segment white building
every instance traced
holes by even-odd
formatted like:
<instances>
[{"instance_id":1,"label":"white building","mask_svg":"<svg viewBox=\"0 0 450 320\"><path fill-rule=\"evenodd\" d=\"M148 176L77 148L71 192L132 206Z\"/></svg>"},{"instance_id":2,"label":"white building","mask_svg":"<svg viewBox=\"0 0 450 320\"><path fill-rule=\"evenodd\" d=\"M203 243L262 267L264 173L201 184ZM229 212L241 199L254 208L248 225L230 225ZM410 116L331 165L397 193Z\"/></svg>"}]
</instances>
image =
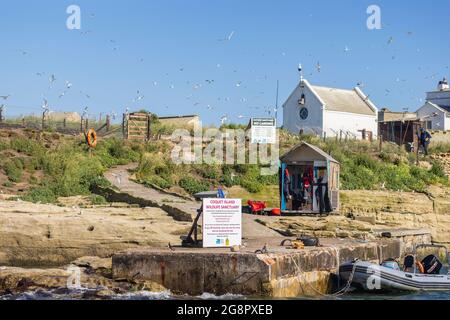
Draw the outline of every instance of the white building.
<instances>
[{"instance_id":1,"label":"white building","mask_svg":"<svg viewBox=\"0 0 450 320\"><path fill-rule=\"evenodd\" d=\"M428 92L425 105L420 108L417 112L418 118L422 121L426 123L427 129L436 130L446 131L450 131L450 91L447 79L445 78L439 82L438 87L436 91Z\"/></svg>"},{"instance_id":2,"label":"white building","mask_svg":"<svg viewBox=\"0 0 450 320\"><path fill-rule=\"evenodd\" d=\"M283 109L284 128L290 132L295 134L304 133L330 137L340 135L359 138L362 138L362 131L371 132L375 139L378 134L378 130L377 121L378 111L376 107L362 91L357 87L352 90L347 90L325 87L313 86L303 78L284 104Z\"/></svg>"}]
</instances>

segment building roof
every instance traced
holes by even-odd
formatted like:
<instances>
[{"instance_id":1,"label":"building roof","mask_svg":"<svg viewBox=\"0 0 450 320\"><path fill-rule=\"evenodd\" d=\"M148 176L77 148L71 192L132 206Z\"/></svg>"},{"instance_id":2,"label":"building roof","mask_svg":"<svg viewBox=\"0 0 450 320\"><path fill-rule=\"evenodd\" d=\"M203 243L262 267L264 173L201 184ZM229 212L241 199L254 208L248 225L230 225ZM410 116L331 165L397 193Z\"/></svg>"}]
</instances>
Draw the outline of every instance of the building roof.
<instances>
[{"instance_id":1,"label":"building roof","mask_svg":"<svg viewBox=\"0 0 450 320\"><path fill-rule=\"evenodd\" d=\"M317 86L311 86L312 89L316 94L324 103L327 110L360 114L367 115L376 115L377 111L376 107L372 104L368 97L358 88L354 88L353 90L347 90L327 87Z\"/></svg>"},{"instance_id":2,"label":"building roof","mask_svg":"<svg viewBox=\"0 0 450 320\"><path fill-rule=\"evenodd\" d=\"M181 115L179 116L166 116L158 117L158 119L163 120L172 119L176 119L191 118L195 118L200 116L196 115Z\"/></svg>"},{"instance_id":3,"label":"building roof","mask_svg":"<svg viewBox=\"0 0 450 320\"><path fill-rule=\"evenodd\" d=\"M81 120L81 116L76 112L55 112L51 111L48 116L49 118L50 119L54 121L61 121L65 120L68 122L80 122Z\"/></svg>"},{"instance_id":4,"label":"building roof","mask_svg":"<svg viewBox=\"0 0 450 320\"><path fill-rule=\"evenodd\" d=\"M450 112L450 106L440 105L438 106L443 109L447 112Z\"/></svg>"},{"instance_id":5,"label":"building roof","mask_svg":"<svg viewBox=\"0 0 450 320\"><path fill-rule=\"evenodd\" d=\"M407 121L411 121L418 120L418 117L416 112L400 112L390 111L389 109L385 108L379 112L378 122L388 122Z\"/></svg>"},{"instance_id":6,"label":"building roof","mask_svg":"<svg viewBox=\"0 0 450 320\"><path fill-rule=\"evenodd\" d=\"M311 150L313 152L304 157L301 158L300 161L312 161L319 160L318 157L322 160L327 160L339 164L339 162L318 147L303 141L295 146L281 157L280 159L282 162L286 162L290 160L296 153L300 148L307 148Z\"/></svg>"},{"instance_id":7,"label":"building roof","mask_svg":"<svg viewBox=\"0 0 450 320\"><path fill-rule=\"evenodd\" d=\"M433 103L429 101L427 101L425 105L420 108L419 109L419 110L426 106L426 105L430 105L435 108L442 112L446 112L444 113L450 112L450 106L439 105L435 103Z\"/></svg>"}]
</instances>

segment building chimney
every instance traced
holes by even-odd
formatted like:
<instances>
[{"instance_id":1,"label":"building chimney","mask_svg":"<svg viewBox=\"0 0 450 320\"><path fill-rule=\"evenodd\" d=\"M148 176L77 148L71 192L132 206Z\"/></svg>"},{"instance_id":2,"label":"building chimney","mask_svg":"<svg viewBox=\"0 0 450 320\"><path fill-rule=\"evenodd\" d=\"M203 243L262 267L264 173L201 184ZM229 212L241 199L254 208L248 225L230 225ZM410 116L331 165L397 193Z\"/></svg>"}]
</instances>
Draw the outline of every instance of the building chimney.
<instances>
[{"instance_id":1,"label":"building chimney","mask_svg":"<svg viewBox=\"0 0 450 320\"><path fill-rule=\"evenodd\" d=\"M444 91L449 89L448 81L446 77L444 77L442 81L439 81L438 87L438 91Z\"/></svg>"}]
</instances>

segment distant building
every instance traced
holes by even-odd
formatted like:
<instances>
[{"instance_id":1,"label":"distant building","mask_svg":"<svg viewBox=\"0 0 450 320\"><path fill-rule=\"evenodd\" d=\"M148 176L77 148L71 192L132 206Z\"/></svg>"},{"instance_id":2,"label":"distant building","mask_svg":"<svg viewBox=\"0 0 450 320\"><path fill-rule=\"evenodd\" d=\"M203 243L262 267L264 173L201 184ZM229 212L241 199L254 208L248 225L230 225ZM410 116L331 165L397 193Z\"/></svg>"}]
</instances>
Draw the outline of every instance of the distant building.
<instances>
[{"instance_id":1,"label":"distant building","mask_svg":"<svg viewBox=\"0 0 450 320\"><path fill-rule=\"evenodd\" d=\"M65 121L64 120L68 123L76 122L80 122L81 120L81 116L76 112L50 112L48 115L48 119L52 121L61 122Z\"/></svg>"},{"instance_id":2,"label":"distant building","mask_svg":"<svg viewBox=\"0 0 450 320\"><path fill-rule=\"evenodd\" d=\"M175 128L194 128L194 126L199 126L200 124L200 117L197 115L189 115L185 116L181 116L165 117L160 117L158 118L161 124L174 127Z\"/></svg>"},{"instance_id":3,"label":"distant building","mask_svg":"<svg viewBox=\"0 0 450 320\"><path fill-rule=\"evenodd\" d=\"M438 86L436 91L432 91L427 93L426 103L421 108L417 110L417 115L420 120L424 122L427 129L436 130L446 131L450 131L450 91L448 81L445 77L443 80L439 82Z\"/></svg>"},{"instance_id":4,"label":"distant building","mask_svg":"<svg viewBox=\"0 0 450 320\"><path fill-rule=\"evenodd\" d=\"M347 136L351 138L376 137L378 134L377 121L378 111L376 107L362 91L357 87L351 90L345 90L341 89L317 86L312 86L307 80L302 79L283 105L283 128L294 134L304 133L330 137L335 136Z\"/></svg>"},{"instance_id":5,"label":"distant building","mask_svg":"<svg viewBox=\"0 0 450 320\"><path fill-rule=\"evenodd\" d=\"M405 146L409 152L415 146L417 146L418 135L419 129L424 125L417 116L417 113L411 112L393 112L386 108L382 108L378 115L378 129L379 139Z\"/></svg>"},{"instance_id":6,"label":"distant building","mask_svg":"<svg viewBox=\"0 0 450 320\"><path fill-rule=\"evenodd\" d=\"M379 111L378 116L378 120L379 122L398 121L413 120L418 118L417 113L413 112L400 112L392 111L387 108L383 108Z\"/></svg>"}]
</instances>

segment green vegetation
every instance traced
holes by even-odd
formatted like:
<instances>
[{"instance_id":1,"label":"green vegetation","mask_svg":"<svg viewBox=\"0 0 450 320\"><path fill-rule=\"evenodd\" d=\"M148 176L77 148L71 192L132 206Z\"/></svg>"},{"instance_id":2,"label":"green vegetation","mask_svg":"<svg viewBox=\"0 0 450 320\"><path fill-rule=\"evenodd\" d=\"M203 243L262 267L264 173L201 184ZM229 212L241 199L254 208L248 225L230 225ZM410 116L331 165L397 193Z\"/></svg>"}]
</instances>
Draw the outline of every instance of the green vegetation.
<instances>
[{"instance_id":1,"label":"green vegetation","mask_svg":"<svg viewBox=\"0 0 450 320\"><path fill-rule=\"evenodd\" d=\"M183 190L188 194L211 190L223 186L245 192L247 197L264 200L263 193L277 189L279 179L278 175L268 176L261 176L262 165L222 165L218 164L200 165L175 165L171 159L172 144L167 141L159 140L148 143L131 142L116 138L100 139L97 148L91 152L80 138L69 137L47 132L39 134L24 131L23 135L19 134L8 137L0 137L0 170L6 175L8 182L2 181L3 186L11 188L17 183L28 183L29 189L22 199L35 202L55 203L59 197L64 197L81 195L91 197L92 204L104 204L106 200L91 194L92 187L109 184L103 177L103 173L110 167L134 162L139 163L135 176L137 181L151 187L155 186L175 192ZM424 158L430 165L416 165L416 156L392 144L384 143L381 152L377 142L372 143L352 140L339 142L335 139L320 139L309 136L296 136L280 131L280 155L301 141L306 141L318 146L341 163L341 188L351 190L363 189L370 190L380 189L424 192L429 184L450 185L441 164L429 158ZM431 153L449 152L447 144L433 146ZM228 125L221 129L241 128L241 126ZM152 122L157 129L158 121L155 116ZM265 195L268 199L279 194Z\"/></svg>"},{"instance_id":2,"label":"green vegetation","mask_svg":"<svg viewBox=\"0 0 450 320\"><path fill-rule=\"evenodd\" d=\"M47 203L55 203L59 197L64 197L80 195L91 195L90 189L97 185L105 185L109 183L103 178L103 174L106 169L114 165L126 164L139 161L142 147L140 144L129 143L115 138L100 140L97 148L90 154L85 144L78 139L70 138L62 139L56 138L54 134L48 134L41 141L31 137L19 136L8 140L0 138L0 145L3 152L17 152L16 156L5 157L0 162L0 167L5 173L10 181L15 183L22 182L24 173L27 172L31 175L28 181L32 188L22 197L27 201ZM43 172L43 178L39 180L32 174L37 171ZM93 202L98 203L104 203L100 198L95 198Z\"/></svg>"},{"instance_id":3,"label":"green vegetation","mask_svg":"<svg viewBox=\"0 0 450 320\"><path fill-rule=\"evenodd\" d=\"M432 144L429 150L429 151L431 154L444 153L450 153L450 142L447 143L439 142L438 143Z\"/></svg>"},{"instance_id":4,"label":"green vegetation","mask_svg":"<svg viewBox=\"0 0 450 320\"><path fill-rule=\"evenodd\" d=\"M102 196L98 195L91 195L89 198L90 203L93 205L105 205L107 203L106 199Z\"/></svg>"},{"instance_id":5,"label":"green vegetation","mask_svg":"<svg viewBox=\"0 0 450 320\"><path fill-rule=\"evenodd\" d=\"M200 192L207 191L210 189L211 185L206 181L201 181L203 180L192 178L194 177L187 177L181 178L180 182L179 180L179 185L186 191L190 194L195 194Z\"/></svg>"},{"instance_id":6,"label":"green vegetation","mask_svg":"<svg viewBox=\"0 0 450 320\"><path fill-rule=\"evenodd\" d=\"M278 183L278 176L260 176L261 168L259 165L210 165L206 164L202 165L174 165L169 156L170 153L163 153L158 149L143 154L135 176L139 182L148 185L155 185L162 188L169 189L175 186L181 187L190 195L200 192L207 191L220 186L230 187L235 186L241 186L250 192L257 193L265 186L272 185Z\"/></svg>"},{"instance_id":7,"label":"green vegetation","mask_svg":"<svg viewBox=\"0 0 450 320\"><path fill-rule=\"evenodd\" d=\"M10 181L16 183L21 182L23 173L23 165L19 158L14 158L14 159L6 161L3 166L4 170Z\"/></svg>"},{"instance_id":8,"label":"green vegetation","mask_svg":"<svg viewBox=\"0 0 450 320\"><path fill-rule=\"evenodd\" d=\"M449 184L442 167L437 162L433 162L430 170L415 165L416 159L414 154L408 153L394 144L384 143L380 152L378 142L372 142L351 140L340 142L331 138L325 140L310 136L295 136L281 130L280 141L281 155L301 141L306 141L318 146L331 155L341 163L341 188L349 190L363 189L368 190L381 189L424 192L428 184ZM147 152L141 159L139 167L136 173L137 180L144 184L157 186L167 189L177 186L192 194L221 186L229 187L240 186L250 193L257 195L268 186L278 185L279 181L278 175L268 176L260 176L262 165L174 165L170 159L170 150L162 149L160 144L151 148L147 147ZM220 129L241 128L241 126L227 125Z\"/></svg>"},{"instance_id":9,"label":"green vegetation","mask_svg":"<svg viewBox=\"0 0 450 320\"><path fill-rule=\"evenodd\" d=\"M383 148L380 152L378 142L372 142L351 140L346 142L340 142L335 139L328 139L325 141L314 137L304 136L300 138L318 146L331 155L341 163L341 188L345 190L355 190L359 189L370 190L386 189L397 191L416 191L421 192L425 191L427 185L434 184L438 184L449 185L449 181L445 176L442 166L433 160L431 169L426 169L416 165L416 156L395 145L388 143L383 143Z\"/></svg>"}]
</instances>

